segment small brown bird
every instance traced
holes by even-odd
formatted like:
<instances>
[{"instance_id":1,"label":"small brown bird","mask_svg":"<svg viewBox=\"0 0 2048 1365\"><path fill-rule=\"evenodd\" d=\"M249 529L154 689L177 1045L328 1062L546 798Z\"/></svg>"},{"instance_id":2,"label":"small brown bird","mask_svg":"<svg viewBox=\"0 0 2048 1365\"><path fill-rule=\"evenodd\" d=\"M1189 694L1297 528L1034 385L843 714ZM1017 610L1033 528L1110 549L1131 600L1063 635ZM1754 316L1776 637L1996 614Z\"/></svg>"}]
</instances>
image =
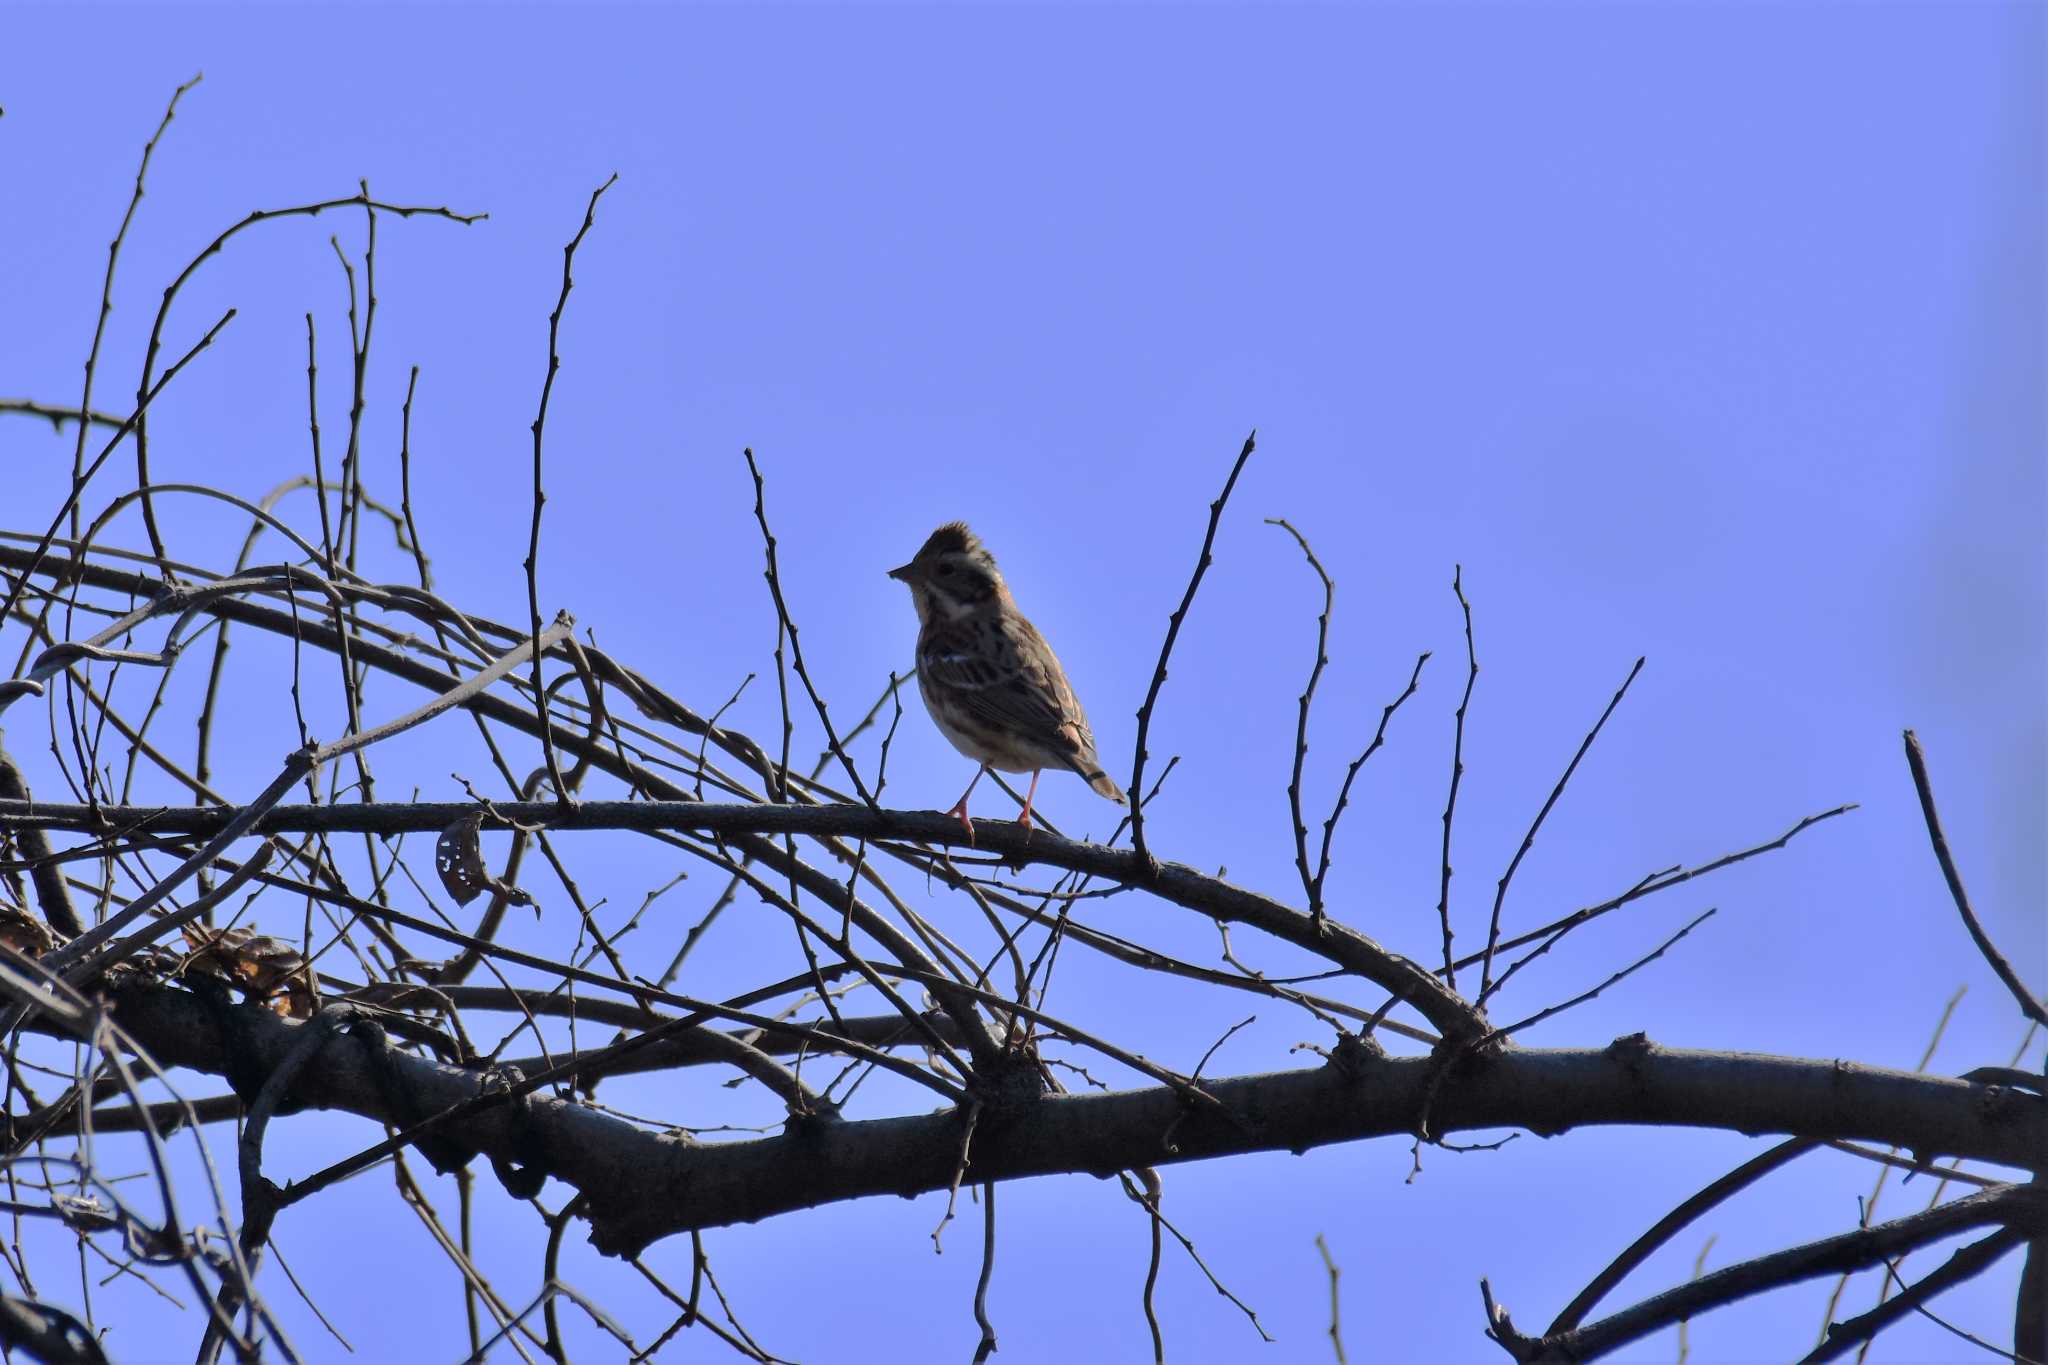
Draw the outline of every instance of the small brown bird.
<instances>
[{"instance_id":1,"label":"small brown bird","mask_svg":"<svg viewBox=\"0 0 2048 1365\"><path fill-rule=\"evenodd\" d=\"M1059 767L1077 772L1098 794L1124 805L1126 794L1102 769L1087 718L1053 650L1017 606L991 555L963 522L939 526L912 560L887 574L909 586L920 623L915 665L921 693L936 726L957 749L981 766L953 810L974 842L966 801L990 767L1033 776L1019 822L1028 830L1039 770Z\"/></svg>"}]
</instances>

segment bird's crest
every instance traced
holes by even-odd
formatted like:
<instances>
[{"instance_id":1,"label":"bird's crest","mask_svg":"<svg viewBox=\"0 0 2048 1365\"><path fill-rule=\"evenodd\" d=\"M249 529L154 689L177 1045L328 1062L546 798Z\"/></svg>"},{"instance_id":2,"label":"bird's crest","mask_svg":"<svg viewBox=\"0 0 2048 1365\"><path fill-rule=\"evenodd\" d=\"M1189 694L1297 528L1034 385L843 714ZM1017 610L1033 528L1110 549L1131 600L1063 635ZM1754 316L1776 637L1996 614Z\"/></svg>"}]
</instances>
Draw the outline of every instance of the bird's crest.
<instances>
[{"instance_id":1,"label":"bird's crest","mask_svg":"<svg viewBox=\"0 0 2048 1365\"><path fill-rule=\"evenodd\" d=\"M933 532L919 553L918 559L930 559L945 553L969 553L982 549L981 542L964 521L954 521L942 525Z\"/></svg>"}]
</instances>

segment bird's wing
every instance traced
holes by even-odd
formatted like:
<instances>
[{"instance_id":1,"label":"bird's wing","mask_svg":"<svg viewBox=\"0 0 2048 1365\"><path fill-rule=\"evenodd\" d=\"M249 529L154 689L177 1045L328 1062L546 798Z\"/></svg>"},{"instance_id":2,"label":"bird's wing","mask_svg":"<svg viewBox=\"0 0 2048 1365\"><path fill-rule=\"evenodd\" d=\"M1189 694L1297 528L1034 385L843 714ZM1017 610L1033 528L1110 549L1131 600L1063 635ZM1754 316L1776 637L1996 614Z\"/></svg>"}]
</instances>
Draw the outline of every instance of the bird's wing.
<instances>
[{"instance_id":1,"label":"bird's wing","mask_svg":"<svg viewBox=\"0 0 2048 1365\"><path fill-rule=\"evenodd\" d=\"M986 617L934 626L921 638L919 666L937 690L943 691L976 725L1013 735L1047 750L1083 776L1092 779L1099 770L1092 734L1083 710L1055 655L1029 620L1010 612L997 620Z\"/></svg>"}]
</instances>

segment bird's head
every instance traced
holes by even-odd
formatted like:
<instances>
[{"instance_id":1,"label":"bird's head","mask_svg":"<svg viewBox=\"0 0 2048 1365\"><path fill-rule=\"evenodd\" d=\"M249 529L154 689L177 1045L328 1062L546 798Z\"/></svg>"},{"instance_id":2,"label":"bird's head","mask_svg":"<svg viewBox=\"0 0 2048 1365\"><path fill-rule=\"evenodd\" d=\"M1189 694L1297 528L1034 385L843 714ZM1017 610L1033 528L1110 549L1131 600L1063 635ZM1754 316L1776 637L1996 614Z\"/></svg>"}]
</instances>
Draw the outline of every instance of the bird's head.
<instances>
[{"instance_id":1,"label":"bird's head","mask_svg":"<svg viewBox=\"0 0 2048 1365\"><path fill-rule=\"evenodd\" d=\"M908 585L921 622L931 619L952 620L968 616L1002 600L1007 591L993 557L964 522L951 522L936 529L911 561L888 572L888 576Z\"/></svg>"}]
</instances>

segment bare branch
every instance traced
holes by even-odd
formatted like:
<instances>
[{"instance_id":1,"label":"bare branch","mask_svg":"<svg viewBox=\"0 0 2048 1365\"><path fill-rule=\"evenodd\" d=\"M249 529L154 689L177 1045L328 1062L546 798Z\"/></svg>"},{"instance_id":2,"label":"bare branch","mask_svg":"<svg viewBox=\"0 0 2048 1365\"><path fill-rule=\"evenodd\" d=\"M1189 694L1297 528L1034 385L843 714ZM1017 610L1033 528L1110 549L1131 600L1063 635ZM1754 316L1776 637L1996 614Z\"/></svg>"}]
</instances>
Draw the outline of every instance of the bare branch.
<instances>
[{"instance_id":1,"label":"bare branch","mask_svg":"<svg viewBox=\"0 0 2048 1365\"><path fill-rule=\"evenodd\" d=\"M1348 804L1351 787L1361 768L1383 744L1388 723L1404 702L1415 693L1423 667L1431 656L1431 651L1423 651L1417 659L1405 689L1383 708L1381 717L1372 740L1349 766L1330 815L1324 823L1323 832L1314 889L1315 899L1320 899L1324 881L1331 863L1331 847L1337 822Z\"/></svg>"},{"instance_id":2,"label":"bare branch","mask_svg":"<svg viewBox=\"0 0 2048 1365\"><path fill-rule=\"evenodd\" d=\"M782 589L776 551L776 542L765 513L765 484L752 451L749 447L743 454L755 488L754 512L764 540L766 561L764 575L769 585L780 628L790 642L792 667L803 684L826 734L830 751L837 755L844 770L862 800L873 807L875 801L840 741L830 719L827 705L815 686L805 665L796 624L788 609ZM784 733L783 782L787 783L787 750L789 727L785 712Z\"/></svg>"},{"instance_id":3,"label":"bare branch","mask_svg":"<svg viewBox=\"0 0 2048 1365\"><path fill-rule=\"evenodd\" d=\"M1925 1304L1943 1292L1982 1273L2026 1240L2026 1233L2008 1227L1956 1251L1948 1262L1901 1293L1858 1317L1828 1326L1823 1342L1802 1358L1802 1363L1835 1360L1867 1342L1909 1312L1922 1310Z\"/></svg>"},{"instance_id":4,"label":"bare branch","mask_svg":"<svg viewBox=\"0 0 2048 1365\"><path fill-rule=\"evenodd\" d=\"M1323 587L1323 606L1317 622L1316 652L1307 683L1299 697L1295 750L1288 797L1297 868L1311 917L1320 922L1323 912L1319 878L1310 873L1307 851L1307 829L1302 810L1301 783L1308 746L1308 726L1316 687L1328 662L1327 651L1329 628L1334 599L1334 584L1302 533L1284 518L1266 518L1266 524L1279 526L1294 538Z\"/></svg>"},{"instance_id":5,"label":"bare branch","mask_svg":"<svg viewBox=\"0 0 2048 1365\"><path fill-rule=\"evenodd\" d=\"M1157 873L1147 871L1138 854L1067 840L1045 831L993 827L979 832L980 849L1016 863L1040 863L1143 886L1152 894L1217 919L1244 922L1317 954L1394 992L1417 1008L1445 1037L1474 1038L1484 1031L1468 1006L1417 965L1355 930L1328 920L1319 929L1307 914L1176 863L1157 863ZM890 811L849 806L710 805L687 801L585 802L566 812L549 803L504 803L493 818L563 829L693 830L718 835L825 835L963 846L967 840L958 823L936 813ZM464 803L379 803L374 806L295 806L256 814L245 829L262 833L361 831L389 834L437 830L474 809ZM36 803L32 809L0 800L0 822L70 828L147 828L154 832L199 835L221 830L236 818L235 812L209 807L82 807ZM581 737L558 736L575 753L589 751ZM487 693L472 700L479 707L494 699Z\"/></svg>"},{"instance_id":6,"label":"bare branch","mask_svg":"<svg viewBox=\"0 0 2048 1365\"><path fill-rule=\"evenodd\" d=\"M48 404L29 399L0 399L0 413L11 413L40 418L49 421L54 429L61 431L65 422L77 422L83 417L83 425L117 429L125 423L123 418L99 411L81 411L77 408Z\"/></svg>"},{"instance_id":7,"label":"bare branch","mask_svg":"<svg viewBox=\"0 0 2048 1365\"><path fill-rule=\"evenodd\" d=\"M166 550L156 523L153 503L146 493L150 486L146 413L149 400L161 390L170 373L152 383L155 364L161 349L164 326L173 303L185 284L206 260L219 253L236 234L260 223L293 216L316 217L327 210L355 205L408 217L419 215L441 218L467 226L485 218L486 214L460 214L444 207L406 206L371 200L365 191L346 198L308 203L279 209L257 210L223 231L186 265L165 291L151 329L137 391L136 416L113 438L117 441L131 427L136 437L137 486L144 491L142 510L153 557L160 562L166 559Z\"/></svg>"},{"instance_id":8,"label":"bare branch","mask_svg":"<svg viewBox=\"0 0 2048 1365\"><path fill-rule=\"evenodd\" d=\"M1501 912L1508 887L1523 858L1530 850L1539 830L1581 761L1645 664L1646 658L1639 657L1620 687L1585 738L1536 816L1517 851L1499 881L1491 913L1487 941L1482 964L1481 987L1477 1002L1483 1007L1492 992L1491 978L1493 958L1499 938Z\"/></svg>"},{"instance_id":9,"label":"bare branch","mask_svg":"<svg viewBox=\"0 0 2048 1365\"><path fill-rule=\"evenodd\" d=\"M1501 948L1510 949L1541 941L1536 949L1510 965L1492 985L1497 994L1511 977L1530 962L1546 954L1569 933L1591 921L1638 900L1707 875L1738 862L1784 848L1792 839L1815 825L1857 809L1853 802L1804 818L1779 837L1726 855L1691 868L1675 867L1646 876L1627 892L1500 943ZM1467 966L1481 959L1480 953L1460 960L1458 966Z\"/></svg>"},{"instance_id":10,"label":"bare branch","mask_svg":"<svg viewBox=\"0 0 2048 1365\"><path fill-rule=\"evenodd\" d=\"M1211 503L1209 520L1198 559L1179 607L1171 614L1159 658L1144 701L1136 714L1137 724L1132 778L1127 788L1135 795L1144 791L1143 776L1148 753L1147 738L1154 709L1167 676L1168 664L1176 639L1212 558L1211 552L1221 516L1239 476L1256 446L1256 429L1245 440L1219 496ZM1144 835L1144 809L1141 803L1131 808L1130 823L1133 845L1140 861L1149 865L1150 857Z\"/></svg>"},{"instance_id":11,"label":"bare branch","mask_svg":"<svg viewBox=\"0 0 2048 1365\"><path fill-rule=\"evenodd\" d=\"M149 406L192 359L208 348L219 333L236 315L236 310L230 307L197 342L166 370L153 386L146 386L138 396L136 409L119 426L81 476L74 481L70 492L39 541L36 549L21 566L22 572L0 608L0 622L10 618L29 580L42 564L64 518L75 508L87 485L130 431L136 431Z\"/></svg>"},{"instance_id":12,"label":"bare branch","mask_svg":"<svg viewBox=\"0 0 2048 1365\"><path fill-rule=\"evenodd\" d=\"M1455 806L1464 771L1463 752L1464 727L1470 700L1479 669L1473 642L1471 607L1462 587L1462 564L1454 567L1454 592L1462 611L1468 658L1468 675L1460 702L1456 709L1451 778L1443 817L1439 913L1443 952L1443 976L1447 985L1455 990L1456 983L1450 901L1450 885L1452 876L1451 849Z\"/></svg>"},{"instance_id":13,"label":"bare branch","mask_svg":"<svg viewBox=\"0 0 2048 1365\"><path fill-rule=\"evenodd\" d=\"M1914 732L1908 729L1904 734L1904 745L1930 839L1956 906L1973 941L1995 974L2019 1005L2023 1014L2037 1024L2048 1026L2048 1008L2025 986L2009 963L1991 942L1971 906L1952 856L1937 813L1921 746Z\"/></svg>"},{"instance_id":14,"label":"bare branch","mask_svg":"<svg viewBox=\"0 0 2048 1365\"><path fill-rule=\"evenodd\" d=\"M1318 1232L1315 1239L1315 1245L1325 1267L1329 1282L1330 1298L1330 1322L1328 1333L1331 1339L1337 1365L1347 1365L1347 1359L1341 1333L1339 1280L1341 1272L1331 1255L1323 1234Z\"/></svg>"},{"instance_id":15,"label":"bare branch","mask_svg":"<svg viewBox=\"0 0 2048 1365\"><path fill-rule=\"evenodd\" d=\"M1504 1307L1494 1302L1489 1287L1482 1286L1489 1318L1489 1334L1518 1362L1593 1359L1702 1312L1782 1286L1849 1269L1870 1267L1901 1253L1975 1227L1999 1224L2016 1234L2008 1246L2048 1225L2048 1190L2038 1186L2008 1185L1968 1196L1926 1212L1763 1256L1701 1277L1592 1324L1563 1333L1534 1338L1517 1333Z\"/></svg>"},{"instance_id":16,"label":"bare branch","mask_svg":"<svg viewBox=\"0 0 2048 1365\"><path fill-rule=\"evenodd\" d=\"M1775 1170L1821 1145L1811 1138L1793 1138L1776 1145L1709 1184L1668 1213L1611 1262L1554 1318L1545 1335L1551 1337L1574 1330L1601 1300L1671 1238L1704 1214Z\"/></svg>"},{"instance_id":17,"label":"bare branch","mask_svg":"<svg viewBox=\"0 0 2048 1365\"><path fill-rule=\"evenodd\" d=\"M1642 1042L1599 1050L1514 1050L1447 1077L1428 1058L1397 1058L1203 1082L1219 1107L1189 1112L1175 1087L1037 1098L976 1137L975 1177L997 1181L1064 1171L1097 1171L1263 1150L1290 1150L1407 1130L1432 1084L1435 1132L1523 1126L1540 1132L1593 1123L1709 1125L1744 1132L1788 1131L1824 1105L1844 1135L1929 1152L1945 1152L2024 1168L2041 1166L2048 1148L2048 1102L1954 1080L1807 1061L1662 1049ZM533 1093L518 1107L474 1072L393 1053L374 1063L358 1049L330 1049L306 1069L299 1091L312 1103L391 1119L391 1086L400 1085L419 1113L461 1112L440 1126L448 1136L507 1159L544 1150L550 1173L591 1195L593 1234L601 1250L630 1252L680 1230L746 1221L861 1195L943 1190L958 1163L960 1122L952 1112L843 1122L769 1138L687 1148L573 1103ZM122 991L117 1016L166 1063L221 1074L234 1056L263 1073L282 1059L299 1028L267 1013L250 1011L232 1048L205 1007L185 992L157 987ZM1158 1138L1178 1119L1174 1153L1161 1150ZM1234 1120L1247 1112L1261 1116L1256 1128Z\"/></svg>"},{"instance_id":18,"label":"bare branch","mask_svg":"<svg viewBox=\"0 0 2048 1365\"><path fill-rule=\"evenodd\" d=\"M203 73L196 74L173 91L158 127L146 143L138 167L130 200L109 249L93 336L84 368L83 392L74 416L92 413L92 393L107 320L112 310L112 291L120 252L144 194L147 172L156 147L174 118L182 96L203 80ZM81 482L85 475L84 457L88 426L95 423L90 418L78 422L72 474L74 484ZM71 510L73 538L79 533L77 509L75 501ZM119 425L118 421L109 424L101 418L100 425Z\"/></svg>"},{"instance_id":19,"label":"bare branch","mask_svg":"<svg viewBox=\"0 0 2048 1365\"><path fill-rule=\"evenodd\" d=\"M549 403L560 364L558 343L560 324L573 283L572 271L575 252L592 226L599 199L618 179L616 171L592 192L582 224L564 249L561 291L549 319L547 367L535 420L531 425L533 452L533 493L529 548L523 565L527 580L530 635L536 639L542 634L537 582L537 572L542 510L546 500L542 482L543 442ZM540 732L545 758L558 803L569 803L570 790L565 786L553 742L552 726L542 726ZM531 684L536 698L545 697L540 650L535 650L531 662Z\"/></svg>"},{"instance_id":20,"label":"bare branch","mask_svg":"<svg viewBox=\"0 0 2048 1365\"><path fill-rule=\"evenodd\" d=\"M1694 929L1717 912L1710 908L1693 919L1651 952L1610 976L1598 985L1576 996L1499 1029L1501 1036L1510 1035L1592 999L1638 970L1659 959Z\"/></svg>"}]
</instances>

